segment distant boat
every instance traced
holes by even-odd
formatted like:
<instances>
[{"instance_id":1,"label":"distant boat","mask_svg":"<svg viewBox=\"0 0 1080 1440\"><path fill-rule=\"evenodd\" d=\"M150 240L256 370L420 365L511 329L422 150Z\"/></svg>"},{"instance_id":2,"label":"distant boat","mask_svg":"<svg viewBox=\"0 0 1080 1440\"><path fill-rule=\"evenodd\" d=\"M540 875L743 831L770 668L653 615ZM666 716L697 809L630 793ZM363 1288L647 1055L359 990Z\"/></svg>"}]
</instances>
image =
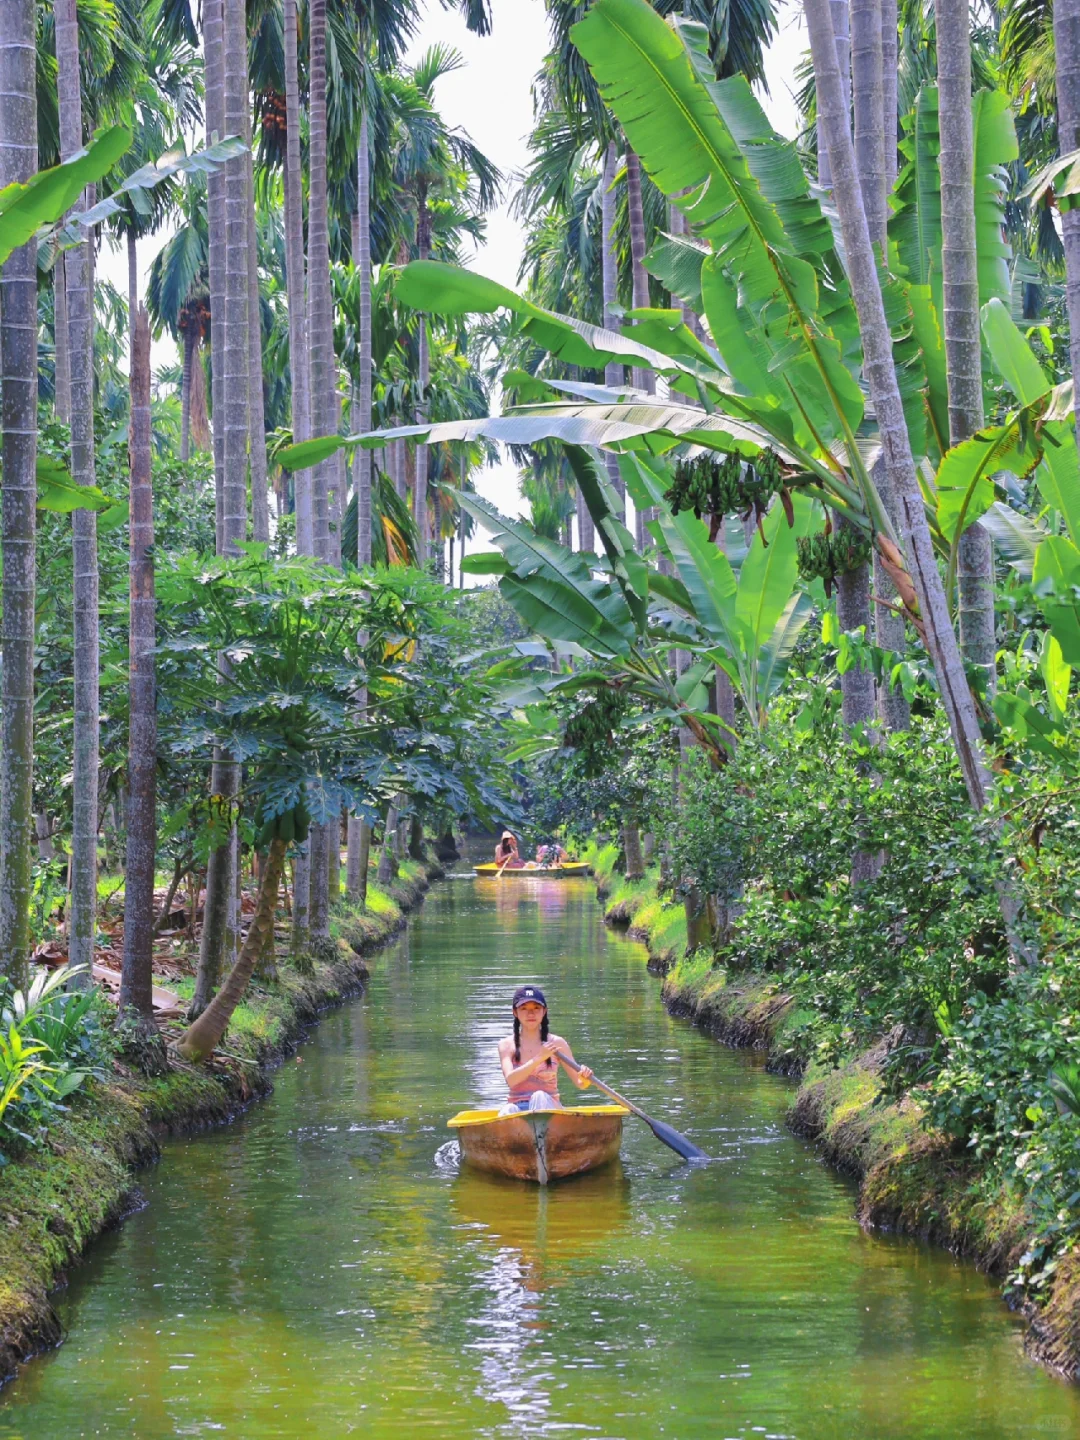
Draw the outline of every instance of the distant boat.
<instances>
[{"instance_id":1,"label":"distant boat","mask_svg":"<svg viewBox=\"0 0 1080 1440\"><path fill-rule=\"evenodd\" d=\"M620 1151L623 1121L630 1112L620 1105L600 1105L521 1113L499 1118L497 1108L462 1111L449 1120L448 1127L455 1130L463 1158L478 1169L541 1184L587 1172L614 1159Z\"/></svg>"},{"instance_id":2,"label":"distant boat","mask_svg":"<svg viewBox=\"0 0 1080 1440\"><path fill-rule=\"evenodd\" d=\"M544 866L529 864L516 867L507 866L501 867L492 861L474 866L474 874L483 877L496 877L501 872L505 878L532 878L545 879L577 876L583 877L591 874L591 868L586 862L564 862L558 865Z\"/></svg>"}]
</instances>

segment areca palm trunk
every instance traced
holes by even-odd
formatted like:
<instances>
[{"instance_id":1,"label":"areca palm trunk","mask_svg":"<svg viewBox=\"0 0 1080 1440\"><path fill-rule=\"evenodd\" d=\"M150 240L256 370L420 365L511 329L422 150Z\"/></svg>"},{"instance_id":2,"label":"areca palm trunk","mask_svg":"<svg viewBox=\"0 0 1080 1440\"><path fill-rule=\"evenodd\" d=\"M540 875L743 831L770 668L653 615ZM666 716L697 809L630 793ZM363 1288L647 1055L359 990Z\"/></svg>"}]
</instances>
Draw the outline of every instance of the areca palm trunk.
<instances>
[{"instance_id":1,"label":"areca palm trunk","mask_svg":"<svg viewBox=\"0 0 1080 1440\"><path fill-rule=\"evenodd\" d=\"M418 561L422 568L426 566L430 558L429 519L427 506L428 446L417 441L415 448L414 484L413 507L419 547ZM419 314L418 319L418 401L414 417L417 424L423 424L427 418L427 393L430 380L430 359L428 321L426 314ZM430 218L427 203L426 186L420 185L417 203L417 243L419 260L428 260L430 251Z\"/></svg>"},{"instance_id":2,"label":"areca palm trunk","mask_svg":"<svg viewBox=\"0 0 1080 1440\"><path fill-rule=\"evenodd\" d=\"M840 219L851 288L863 340L864 367L881 434L884 461L898 511L902 541L942 699L971 803L979 811L986 805L990 781L983 757L975 710L949 614L916 475L894 367L891 336L885 315L877 268L856 173L828 0L804 0L817 90L819 114L831 160L834 194Z\"/></svg>"},{"instance_id":3,"label":"areca palm trunk","mask_svg":"<svg viewBox=\"0 0 1080 1440\"><path fill-rule=\"evenodd\" d=\"M359 341L360 373L357 400L359 414L353 418L363 433L370 430L372 422L372 319L370 237L370 150L367 112L362 113L357 162L358 207L353 255L359 274ZM353 816L348 819L346 880L347 894L355 902L366 906L367 876L371 836L371 826L359 817ZM357 449L354 480L357 504L357 563L361 568L371 563L371 502L372 452L362 447Z\"/></svg>"},{"instance_id":4,"label":"areca palm trunk","mask_svg":"<svg viewBox=\"0 0 1080 1440\"><path fill-rule=\"evenodd\" d=\"M631 248L633 305L635 309L649 308L650 300L648 274L644 264L646 247L640 160L635 151L628 144L626 149L627 195ZM635 368L632 373L634 387L653 396L656 392L655 374L650 368ZM652 518L651 510L636 513L636 537L639 549L645 549L645 523Z\"/></svg>"},{"instance_id":5,"label":"areca palm trunk","mask_svg":"<svg viewBox=\"0 0 1080 1440\"><path fill-rule=\"evenodd\" d=\"M123 961L119 1002L120 1012L134 1027L139 1041L152 1043L159 1065L164 1056L153 1011L154 886L156 847L156 784L155 593L153 548L154 536L151 479L150 332L147 311L141 306L136 313L130 364L130 496L129 747L127 794Z\"/></svg>"},{"instance_id":6,"label":"areca palm trunk","mask_svg":"<svg viewBox=\"0 0 1080 1440\"><path fill-rule=\"evenodd\" d=\"M258 543L270 540L266 433L263 382L261 309L259 291L257 237L251 144L251 111L245 99L245 137L249 148L244 158L248 239L247 292L248 398L252 538ZM247 79L245 71L245 97L247 93Z\"/></svg>"},{"instance_id":7,"label":"areca palm trunk","mask_svg":"<svg viewBox=\"0 0 1080 1440\"><path fill-rule=\"evenodd\" d=\"M970 438L983 423L983 406L978 271L975 216L973 124L971 102L970 18L968 0L938 0L936 11L939 103L942 250L943 320L951 446ZM994 573L990 536L978 522L966 528L958 543L957 571L961 652L981 673L987 695L993 695L995 674Z\"/></svg>"},{"instance_id":8,"label":"areca palm trunk","mask_svg":"<svg viewBox=\"0 0 1080 1440\"><path fill-rule=\"evenodd\" d=\"M226 310L225 285L226 225L225 203L226 177L223 167L214 167L207 176L208 262L211 320L211 400L215 490L216 550L223 554L225 468L224 455L224 393ZM225 138L225 77L224 0L203 0L203 24L206 126L210 140Z\"/></svg>"},{"instance_id":9,"label":"areca palm trunk","mask_svg":"<svg viewBox=\"0 0 1080 1440\"><path fill-rule=\"evenodd\" d=\"M255 913L239 956L217 995L188 1028L178 1044L179 1053L187 1060L199 1061L209 1057L220 1043L235 1009L242 1001L255 968L268 947L272 947L275 911L286 850L285 842L277 837L272 842L262 873Z\"/></svg>"},{"instance_id":10,"label":"areca palm trunk","mask_svg":"<svg viewBox=\"0 0 1080 1440\"><path fill-rule=\"evenodd\" d=\"M89 984L93 959L96 917L99 738L99 596L96 515L91 509L73 511L74 621L74 701L72 873L68 945L69 965L80 967L79 984ZM71 384L71 467L77 485L92 486L96 481L93 418L93 321L89 239L68 250L66 268ZM83 131L78 27L74 0L60 0L54 5L61 153L65 159L83 147Z\"/></svg>"},{"instance_id":11,"label":"areca palm trunk","mask_svg":"<svg viewBox=\"0 0 1080 1440\"><path fill-rule=\"evenodd\" d=\"M849 15L848 0L830 0L832 29L841 81L845 117L850 121L851 96ZM819 183L823 189L830 189L834 183L825 128L821 120L819 103L817 124L818 170Z\"/></svg>"},{"instance_id":12,"label":"areca palm trunk","mask_svg":"<svg viewBox=\"0 0 1080 1440\"><path fill-rule=\"evenodd\" d=\"M64 251L57 249L53 269L54 324L54 405L56 420L69 425L71 412L70 389L70 357L67 316L67 304L65 275L66 271Z\"/></svg>"},{"instance_id":13,"label":"areca palm trunk","mask_svg":"<svg viewBox=\"0 0 1080 1440\"><path fill-rule=\"evenodd\" d=\"M308 309L312 434L327 435L333 430L333 343L330 287L327 192L326 0L312 0L309 9L309 153ZM330 560L329 493L335 482L336 458L332 457L315 468L313 512L314 553L325 562Z\"/></svg>"},{"instance_id":14,"label":"areca palm trunk","mask_svg":"<svg viewBox=\"0 0 1080 1440\"><path fill-rule=\"evenodd\" d=\"M248 421L248 269L249 235L245 158L242 154L225 163L225 329L223 361L223 496L222 551L225 555L239 554L238 544L246 539L246 496ZM244 136L248 101L247 70L247 47L244 0L225 0L224 19L225 84L225 126L228 133Z\"/></svg>"},{"instance_id":15,"label":"areca palm trunk","mask_svg":"<svg viewBox=\"0 0 1080 1440\"><path fill-rule=\"evenodd\" d=\"M885 183L887 196L891 192L897 178L898 158L898 0L881 0L882 56Z\"/></svg>"},{"instance_id":16,"label":"areca palm trunk","mask_svg":"<svg viewBox=\"0 0 1080 1440\"><path fill-rule=\"evenodd\" d=\"M33 239L10 256L0 271L0 428L2 432L2 666L0 670L0 971L24 989L29 975L31 872L34 664L37 402L37 243ZM34 7L23 0L0 0L0 187L27 180L38 168L35 25Z\"/></svg>"},{"instance_id":17,"label":"areca palm trunk","mask_svg":"<svg viewBox=\"0 0 1080 1440\"><path fill-rule=\"evenodd\" d=\"M357 165L358 193L358 252L356 260L359 271L359 358L360 364L359 387L359 423L362 432L370 430L372 423L372 328L370 180L371 163L367 109L362 115ZM371 450L359 446L357 451L356 481L358 534L357 564L362 567L371 563L371 489L373 457Z\"/></svg>"},{"instance_id":18,"label":"areca palm trunk","mask_svg":"<svg viewBox=\"0 0 1080 1440\"><path fill-rule=\"evenodd\" d=\"M1055 0L1053 15L1058 113L1059 152L1066 154L1080 147L1080 0ZM1080 212L1074 208L1063 211L1061 216L1066 268L1066 294L1070 328L1070 354L1073 376L1080 375ZM1080 428L1076 440L1080 446Z\"/></svg>"},{"instance_id":19,"label":"areca palm trunk","mask_svg":"<svg viewBox=\"0 0 1080 1440\"><path fill-rule=\"evenodd\" d=\"M618 157L615 143L612 139L606 147L602 177L601 238L603 327L616 332L620 327L617 318L608 311L617 300L617 261L614 236L615 202L614 184L618 168ZM605 451L605 460L609 481L622 500L625 520L625 489L619 469L617 457L609 451ZM621 363L611 362L605 368L605 383L612 387L624 386L624 368Z\"/></svg>"},{"instance_id":20,"label":"areca palm trunk","mask_svg":"<svg viewBox=\"0 0 1080 1440\"><path fill-rule=\"evenodd\" d=\"M298 443L311 437L310 381L304 253L297 26L296 0L283 0L286 116L286 160L284 178L284 207L293 438ZM297 552L306 555L314 554L312 472L308 470L294 473Z\"/></svg>"}]
</instances>

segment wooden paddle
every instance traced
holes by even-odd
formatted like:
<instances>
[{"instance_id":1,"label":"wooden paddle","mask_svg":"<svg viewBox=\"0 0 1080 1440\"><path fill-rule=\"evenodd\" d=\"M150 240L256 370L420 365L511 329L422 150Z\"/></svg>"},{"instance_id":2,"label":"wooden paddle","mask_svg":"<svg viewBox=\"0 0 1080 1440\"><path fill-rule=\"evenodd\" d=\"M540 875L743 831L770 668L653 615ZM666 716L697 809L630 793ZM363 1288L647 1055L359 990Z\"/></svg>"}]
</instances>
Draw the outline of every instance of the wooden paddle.
<instances>
[{"instance_id":1,"label":"wooden paddle","mask_svg":"<svg viewBox=\"0 0 1080 1440\"><path fill-rule=\"evenodd\" d=\"M685 1159L710 1158L686 1137L668 1125L654 1119L594 1075L591 1081L598 1089L645 1122L659 1140ZM580 1064L561 1051L556 1051L557 1058L575 1073L581 1070Z\"/></svg>"}]
</instances>

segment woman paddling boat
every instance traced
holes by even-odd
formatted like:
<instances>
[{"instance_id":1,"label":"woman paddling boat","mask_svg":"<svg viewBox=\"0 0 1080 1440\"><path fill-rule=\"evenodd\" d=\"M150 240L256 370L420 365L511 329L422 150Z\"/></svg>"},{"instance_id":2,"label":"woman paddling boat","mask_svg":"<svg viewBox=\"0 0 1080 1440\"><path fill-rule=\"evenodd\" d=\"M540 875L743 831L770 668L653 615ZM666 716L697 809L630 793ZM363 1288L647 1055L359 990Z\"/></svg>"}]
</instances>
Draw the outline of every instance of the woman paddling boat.
<instances>
[{"instance_id":1,"label":"woman paddling boat","mask_svg":"<svg viewBox=\"0 0 1080 1440\"><path fill-rule=\"evenodd\" d=\"M499 1042L498 1051L501 1067L509 1089L508 1099L498 1112L500 1117L522 1112L561 1108L558 1083L560 1069L565 1070L578 1089L587 1089L591 1082L592 1072L588 1066L573 1068L566 1061L574 1062L567 1040L550 1033L546 1000L541 989L533 985L518 987L513 996L513 1033Z\"/></svg>"},{"instance_id":2,"label":"woman paddling boat","mask_svg":"<svg viewBox=\"0 0 1080 1440\"><path fill-rule=\"evenodd\" d=\"M514 1033L501 1041L497 1050L510 1093L503 1107L461 1111L447 1123L456 1133L463 1158L479 1169L542 1184L581 1173L613 1160L619 1153L624 1118L632 1113L641 1118L664 1144L686 1159L708 1157L683 1135L650 1116L594 1076L592 1069L575 1061L566 1040L549 1032L546 999L537 985L519 987L513 997ZM595 1084L614 1104L564 1108L558 1093L558 1067L564 1068L579 1089Z\"/></svg>"},{"instance_id":3,"label":"woman paddling boat","mask_svg":"<svg viewBox=\"0 0 1080 1440\"><path fill-rule=\"evenodd\" d=\"M517 868L523 865L520 856L517 841L512 832L505 830L502 834L495 851L495 863L500 868Z\"/></svg>"}]
</instances>

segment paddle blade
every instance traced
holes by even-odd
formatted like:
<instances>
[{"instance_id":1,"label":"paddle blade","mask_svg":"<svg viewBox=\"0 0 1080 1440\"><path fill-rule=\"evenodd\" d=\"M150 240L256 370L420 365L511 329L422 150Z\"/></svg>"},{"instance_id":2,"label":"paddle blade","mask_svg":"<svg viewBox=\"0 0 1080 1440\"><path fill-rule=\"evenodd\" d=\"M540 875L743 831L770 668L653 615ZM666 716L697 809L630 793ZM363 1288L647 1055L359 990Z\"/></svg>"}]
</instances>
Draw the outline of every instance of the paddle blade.
<instances>
[{"instance_id":1,"label":"paddle blade","mask_svg":"<svg viewBox=\"0 0 1080 1440\"><path fill-rule=\"evenodd\" d=\"M650 1118L647 1122L654 1134L659 1140L685 1159L708 1159L707 1155L683 1135L664 1123Z\"/></svg>"}]
</instances>

